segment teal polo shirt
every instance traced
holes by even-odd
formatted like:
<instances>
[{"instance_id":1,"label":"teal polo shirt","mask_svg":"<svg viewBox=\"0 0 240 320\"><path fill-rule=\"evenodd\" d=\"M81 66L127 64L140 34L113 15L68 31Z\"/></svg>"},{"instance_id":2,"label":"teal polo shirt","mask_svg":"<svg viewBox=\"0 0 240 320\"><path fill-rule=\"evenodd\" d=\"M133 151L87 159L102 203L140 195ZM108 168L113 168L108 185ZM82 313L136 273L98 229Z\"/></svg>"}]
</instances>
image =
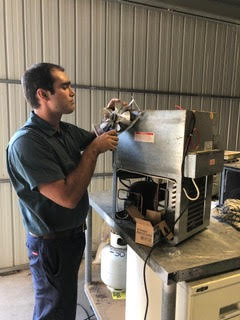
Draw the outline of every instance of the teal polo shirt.
<instances>
[{"instance_id":1,"label":"teal polo shirt","mask_svg":"<svg viewBox=\"0 0 240 320\"><path fill-rule=\"evenodd\" d=\"M49 183L66 178L69 173L76 168L81 158L81 153L95 138L94 134L68 123L60 122L60 128L59 132L48 123L36 115L33 111L24 126L17 131L13 136L10 141L7 148L7 167L10 178L13 185L19 198L19 204L26 230L40 236L53 232L68 230L82 225L85 221L87 214L89 204L87 190L75 208L70 209L60 206L43 195L38 190L38 185L44 183Z\"/></svg>"}]
</instances>

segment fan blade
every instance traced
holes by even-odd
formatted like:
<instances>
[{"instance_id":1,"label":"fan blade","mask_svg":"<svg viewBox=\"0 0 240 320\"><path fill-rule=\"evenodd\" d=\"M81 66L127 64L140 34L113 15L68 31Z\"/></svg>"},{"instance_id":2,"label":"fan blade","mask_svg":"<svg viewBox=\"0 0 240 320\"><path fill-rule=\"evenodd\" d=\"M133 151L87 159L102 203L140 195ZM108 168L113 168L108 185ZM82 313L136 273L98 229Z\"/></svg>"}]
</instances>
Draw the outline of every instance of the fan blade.
<instances>
[{"instance_id":1,"label":"fan blade","mask_svg":"<svg viewBox=\"0 0 240 320\"><path fill-rule=\"evenodd\" d=\"M131 115L130 111L127 111L123 112L124 113L118 115L118 118L117 122L120 122L128 126L129 125L131 124Z\"/></svg>"}]
</instances>

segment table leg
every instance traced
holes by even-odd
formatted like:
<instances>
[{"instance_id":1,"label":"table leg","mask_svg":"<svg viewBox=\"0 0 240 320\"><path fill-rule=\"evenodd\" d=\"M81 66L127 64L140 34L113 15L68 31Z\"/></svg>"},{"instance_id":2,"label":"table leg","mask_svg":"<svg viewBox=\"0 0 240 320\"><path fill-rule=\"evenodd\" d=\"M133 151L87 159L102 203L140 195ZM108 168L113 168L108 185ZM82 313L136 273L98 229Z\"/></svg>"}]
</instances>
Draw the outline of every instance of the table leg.
<instances>
[{"instance_id":1,"label":"table leg","mask_svg":"<svg viewBox=\"0 0 240 320\"><path fill-rule=\"evenodd\" d=\"M162 287L162 309L161 320L173 320L175 319L175 315L176 297L176 283L174 282L169 283L171 284L167 284L163 282Z\"/></svg>"},{"instance_id":2,"label":"table leg","mask_svg":"<svg viewBox=\"0 0 240 320\"><path fill-rule=\"evenodd\" d=\"M92 207L89 207L89 210L87 218L87 222L86 239L85 258L85 285L91 283L92 279Z\"/></svg>"}]
</instances>

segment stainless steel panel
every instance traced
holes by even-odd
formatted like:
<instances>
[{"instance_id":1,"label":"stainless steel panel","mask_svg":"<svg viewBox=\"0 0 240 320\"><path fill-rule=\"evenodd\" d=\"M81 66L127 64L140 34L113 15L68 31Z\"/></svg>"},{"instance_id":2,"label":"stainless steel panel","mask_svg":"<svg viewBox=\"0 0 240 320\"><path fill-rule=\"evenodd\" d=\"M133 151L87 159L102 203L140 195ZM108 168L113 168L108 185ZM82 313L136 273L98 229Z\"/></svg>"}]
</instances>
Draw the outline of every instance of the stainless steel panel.
<instances>
[{"instance_id":1,"label":"stainless steel panel","mask_svg":"<svg viewBox=\"0 0 240 320\"><path fill-rule=\"evenodd\" d=\"M223 150L213 150L211 151L203 151L192 154L190 153L186 156L185 160L184 177L193 178L198 178L203 176L212 175L222 171L223 170L224 154Z\"/></svg>"},{"instance_id":2,"label":"stainless steel panel","mask_svg":"<svg viewBox=\"0 0 240 320\"><path fill-rule=\"evenodd\" d=\"M175 180L182 177L182 165L185 141L188 131L191 126L192 116L190 112L186 111L153 111L147 110L131 130L119 134L119 144L116 155L116 164L117 168L123 168L130 171L139 172L147 175L167 177ZM195 126L197 129L196 133L194 132L188 151L192 152L217 148L214 133L215 119L214 114L206 112L195 112Z\"/></svg>"},{"instance_id":3,"label":"stainless steel panel","mask_svg":"<svg viewBox=\"0 0 240 320\"><path fill-rule=\"evenodd\" d=\"M181 168L183 153L184 137L185 133L186 111L146 111L142 118L128 131L119 135L119 144L116 156L116 162L117 168L125 168L123 169L155 176L163 176L174 179L177 176L181 176ZM143 133L142 141L137 141L135 134L138 132ZM149 134L152 134L152 138L151 142L144 142L144 138Z\"/></svg>"}]
</instances>

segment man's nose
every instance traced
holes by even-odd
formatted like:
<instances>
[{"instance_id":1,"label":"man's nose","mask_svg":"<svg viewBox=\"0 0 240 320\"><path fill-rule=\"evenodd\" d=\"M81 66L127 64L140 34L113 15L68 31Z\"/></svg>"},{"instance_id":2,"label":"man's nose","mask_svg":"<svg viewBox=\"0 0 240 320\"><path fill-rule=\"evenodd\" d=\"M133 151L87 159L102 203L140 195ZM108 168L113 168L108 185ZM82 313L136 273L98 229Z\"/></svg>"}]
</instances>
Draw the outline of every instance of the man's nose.
<instances>
[{"instance_id":1,"label":"man's nose","mask_svg":"<svg viewBox=\"0 0 240 320\"><path fill-rule=\"evenodd\" d=\"M70 89L70 94L71 96L75 96L75 92L72 88L71 86Z\"/></svg>"}]
</instances>

